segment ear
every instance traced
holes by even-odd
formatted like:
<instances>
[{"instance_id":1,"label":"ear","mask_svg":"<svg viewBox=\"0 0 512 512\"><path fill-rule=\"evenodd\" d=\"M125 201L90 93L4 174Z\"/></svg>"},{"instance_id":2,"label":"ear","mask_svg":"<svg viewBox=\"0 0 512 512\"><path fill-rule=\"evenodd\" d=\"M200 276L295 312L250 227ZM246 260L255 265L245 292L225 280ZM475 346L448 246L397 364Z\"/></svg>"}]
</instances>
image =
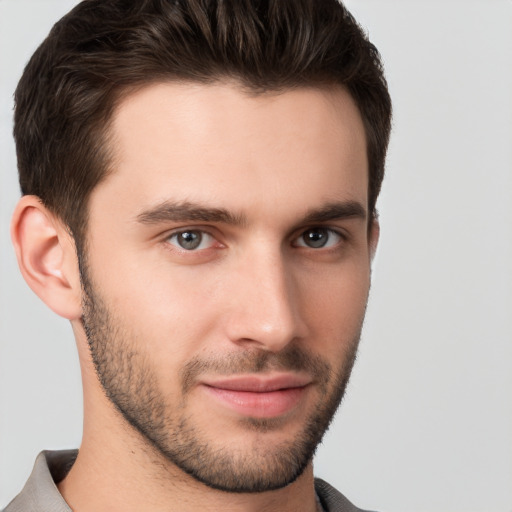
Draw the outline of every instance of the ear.
<instances>
[{"instance_id":1,"label":"ear","mask_svg":"<svg viewBox=\"0 0 512 512\"><path fill-rule=\"evenodd\" d=\"M380 226L377 215L375 215L371 222L368 233L369 250L370 256L370 261L373 261L377 249L380 233Z\"/></svg>"},{"instance_id":2,"label":"ear","mask_svg":"<svg viewBox=\"0 0 512 512\"><path fill-rule=\"evenodd\" d=\"M15 208L11 224L11 235L21 273L29 286L53 311L65 318L72 320L81 318L81 289L75 245L72 237L67 231L62 222L44 206L38 197L28 195L22 197Z\"/></svg>"}]
</instances>

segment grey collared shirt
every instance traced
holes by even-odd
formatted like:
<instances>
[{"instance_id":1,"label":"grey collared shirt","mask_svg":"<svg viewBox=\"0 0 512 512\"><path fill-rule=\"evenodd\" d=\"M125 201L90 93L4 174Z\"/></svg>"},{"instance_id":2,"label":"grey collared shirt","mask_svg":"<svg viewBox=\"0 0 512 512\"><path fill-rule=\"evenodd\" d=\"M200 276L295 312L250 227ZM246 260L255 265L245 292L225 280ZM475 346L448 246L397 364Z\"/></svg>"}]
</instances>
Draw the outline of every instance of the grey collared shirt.
<instances>
[{"instance_id":1,"label":"grey collared shirt","mask_svg":"<svg viewBox=\"0 0 512 512\"><path fill-rule=\"evenodd\" d=\"M77 449L63 451L42 451L37 458L32 472L26 484L20 494L10 502L3 512L73 512L65 501L58 489L56 484L64 478L72 466L78 453ZM365 512L353 505L339 492L321 479L315 479L315 489L320 502L325 512Z\"/></svg>"}]
</instances>

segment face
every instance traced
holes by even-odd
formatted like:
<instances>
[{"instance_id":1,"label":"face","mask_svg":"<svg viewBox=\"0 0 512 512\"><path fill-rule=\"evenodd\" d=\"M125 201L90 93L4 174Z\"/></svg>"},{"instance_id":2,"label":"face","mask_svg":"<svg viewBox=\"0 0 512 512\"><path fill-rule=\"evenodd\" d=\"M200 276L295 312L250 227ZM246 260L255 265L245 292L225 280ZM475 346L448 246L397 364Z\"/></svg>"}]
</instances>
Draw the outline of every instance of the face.
<instances>
[{"instance_id":1,"label":"face","mask_svg":"<svg viewBox=\"0 0 512 512\"><path fill-rule=\"evenodd\" d=\"M84 293L83 323L97 372L108 397L151 450L156 450L171 465L212 487L233 492L257 492L283 487L298 477L308 464L342 397L354 359L368 295L372 238L376 230L368 230L366 145L362 120L350 96L343 90L302 89L251 97L233 85L160 84L147 87L124 100L115 116L112 131L115 153L115 170L93 191L90 201L86 263L82 269Z\"/></svg>"}]
</instances>

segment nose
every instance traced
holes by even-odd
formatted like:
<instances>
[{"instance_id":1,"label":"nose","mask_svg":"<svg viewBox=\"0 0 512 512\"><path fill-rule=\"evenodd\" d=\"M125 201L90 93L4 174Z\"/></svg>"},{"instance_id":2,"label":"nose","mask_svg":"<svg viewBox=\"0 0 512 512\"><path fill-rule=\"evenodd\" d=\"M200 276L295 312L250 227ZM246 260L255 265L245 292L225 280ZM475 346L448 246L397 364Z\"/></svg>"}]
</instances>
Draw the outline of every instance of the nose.
<instances>
[{"instance_id":1,"label":"nose","mask_svg":"<svg viewBox=\"0 0 512 512\"><path fill-rule=\"evenodd\" d=\"M238 268L230 287L230 311L227 316L227 334L232 343L273 352L280 352L291 342L306 335L307 328L300 311L300 295L299 284L294 276L293 268L286 263L279 250L274 254L255 254L250 258L245 258Z\"/></svg>"}]
</instances>

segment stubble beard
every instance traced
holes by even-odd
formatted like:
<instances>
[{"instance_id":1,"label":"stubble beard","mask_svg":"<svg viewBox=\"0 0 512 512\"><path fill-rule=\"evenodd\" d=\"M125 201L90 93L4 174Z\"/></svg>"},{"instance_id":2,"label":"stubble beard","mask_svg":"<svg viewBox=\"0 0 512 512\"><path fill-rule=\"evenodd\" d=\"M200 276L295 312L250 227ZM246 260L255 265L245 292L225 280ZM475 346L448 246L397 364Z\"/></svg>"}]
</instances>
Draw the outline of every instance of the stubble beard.
<instances>
[{"instance_id":1,"label":"stubble beard","mask_svg":"<svg viewBox=\"0 0 512 512\"><path fill-rule=\"evenodd\" d=\"M214 360L192 359L181 370L181 401L177 404L169 404L160 390L157 377L150 362L150 354L143 353L134 341L120 322L114 319L112 313L91 284L85 269L81 268L83 295L83 313L82 322L97 375L107 397L130 425L140 434L148 447L154 450L169 462L208 487L232 493L258 493L282 488L296 480L306 469L331 422L342 400L356 356L361 330L348 344L344 359L336 368L321 358L291 344L280 353L251 350ZM207 435L198 428L186 410L187 399L197 376L206 371L226 375L240 373L256 373L271 370L305 371L317 382L318 406L307 418L301 431L295 437L277 445L265 443L265 433L284 428L282 418L240 418L240 426L256 434L253 443L231 449L210 442Z\"/></svg>"}]
</instances>

